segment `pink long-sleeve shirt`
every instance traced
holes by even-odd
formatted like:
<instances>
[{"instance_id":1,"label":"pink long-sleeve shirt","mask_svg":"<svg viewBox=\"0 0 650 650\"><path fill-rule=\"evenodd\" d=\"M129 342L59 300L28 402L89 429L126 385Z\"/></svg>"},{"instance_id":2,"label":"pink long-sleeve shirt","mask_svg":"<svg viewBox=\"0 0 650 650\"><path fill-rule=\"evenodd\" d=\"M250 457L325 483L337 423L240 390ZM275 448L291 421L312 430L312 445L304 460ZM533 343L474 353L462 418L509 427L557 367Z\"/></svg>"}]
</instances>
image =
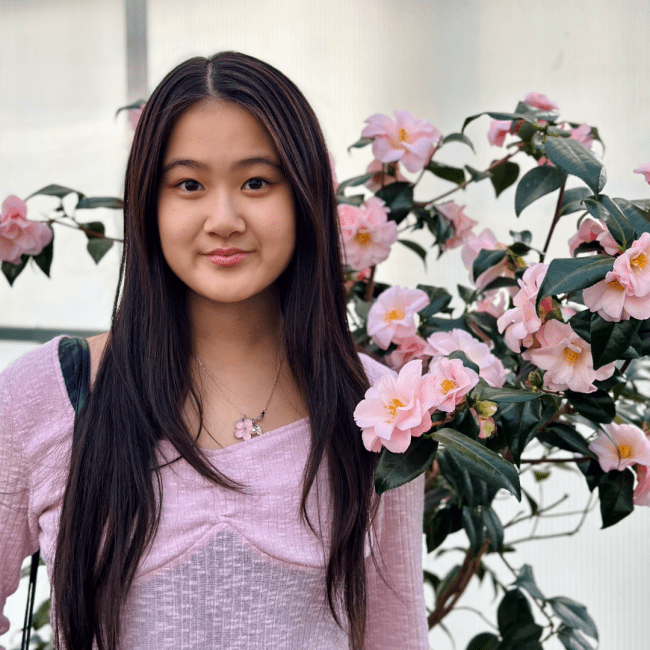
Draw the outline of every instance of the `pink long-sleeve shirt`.
<instances>
[{"instance_id":1,"label":"pink long-sleeve shirt","mask_svg":"<svg viewBox=\"0 0 650 650\"><path fill-rule=\"evenodd\" d=\"M299 514L302 474L310 448L309 420L303 419L242 443L205 453L211 463L230 477L250 487L245 494L228 491L205 480L183 460L162 469L163 494L160 526L150 550L142 559L126 603L121 638L121 649L156 650L347 650L348 635L336 625L326 602L325 584L326 550L323 543L305 524ZM68 397L58 358L59 337L23 356L0 375L0 611L9 595L17 589L22 561L40 547L49 574L52 566L61 504L69 463L74 413ZM374 533L382 572L394 592L381 580L369 555L366 560L368 575L368 616L366 650L428 650L421 561L423 488L422 477L383 495ZM327 473L322 466L307 503L310 520L326 534L330 522ZM363 354L362 362L371 382L389 370ZM157 452L162 462L178 456L169 442L161 440ZM8 619L0 615L0 635L9 629Z\"/></svg>"}]
</instances>

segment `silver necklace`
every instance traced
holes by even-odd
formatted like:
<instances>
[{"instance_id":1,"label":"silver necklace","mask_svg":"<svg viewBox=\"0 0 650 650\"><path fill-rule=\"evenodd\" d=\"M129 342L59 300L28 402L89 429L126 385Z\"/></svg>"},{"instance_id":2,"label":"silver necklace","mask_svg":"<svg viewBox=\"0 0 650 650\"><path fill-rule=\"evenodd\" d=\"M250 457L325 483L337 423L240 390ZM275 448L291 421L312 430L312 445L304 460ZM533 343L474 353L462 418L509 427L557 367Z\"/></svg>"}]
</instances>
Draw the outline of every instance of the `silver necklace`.
<instances>
[{"instance_id":1,"label":"silver necklace","mask_svg":"<svg viewBox=\"0 0 650 650\"><path fill-rule=\"evenodd\" d=\"M268 399L260 415L255 418L251 418L242 412L241 407L233 402L219 385L219 383L216 378L203 363L199 357L195 353L194 358L202 369L214 383L217 388L227 401L239 411L242 415L241 419L237 420L235 424L234 436L239 439L248 440L253 436L258 436L265 433L257 422L261 420L264 416L277 384L282 365L283 357L281 357L275 379Z\"/></svg>"}]
</instances>

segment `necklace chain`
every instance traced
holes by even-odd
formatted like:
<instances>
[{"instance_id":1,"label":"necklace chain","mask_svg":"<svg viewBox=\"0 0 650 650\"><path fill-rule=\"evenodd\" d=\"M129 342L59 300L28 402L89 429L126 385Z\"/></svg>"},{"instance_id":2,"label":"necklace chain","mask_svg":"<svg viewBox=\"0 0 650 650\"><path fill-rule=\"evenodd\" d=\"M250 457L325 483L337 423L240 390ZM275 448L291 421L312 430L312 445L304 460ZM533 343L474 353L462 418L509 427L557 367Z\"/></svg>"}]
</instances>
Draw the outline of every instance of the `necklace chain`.
<instances>
[{"instance_id":1,"label":"necklace chain","mask_svg":"<svg viewBox=\"0 0 650 650\"><path fill-rule=\"evenodd\" d=\"M261 435L263 432L257 422L263 418L273 395L277 384L283 361L283 356L280 360L273 385L268 399L260 415L255 418L250 418L242 411L241 407L233 402L219 384L216 378L195 353L194 358L200 367L214 383L216 387L226 400L242 414L242 418L236 422L234 436L246 440L250 439L254 435Z\"/></svg>"}]
</instances>

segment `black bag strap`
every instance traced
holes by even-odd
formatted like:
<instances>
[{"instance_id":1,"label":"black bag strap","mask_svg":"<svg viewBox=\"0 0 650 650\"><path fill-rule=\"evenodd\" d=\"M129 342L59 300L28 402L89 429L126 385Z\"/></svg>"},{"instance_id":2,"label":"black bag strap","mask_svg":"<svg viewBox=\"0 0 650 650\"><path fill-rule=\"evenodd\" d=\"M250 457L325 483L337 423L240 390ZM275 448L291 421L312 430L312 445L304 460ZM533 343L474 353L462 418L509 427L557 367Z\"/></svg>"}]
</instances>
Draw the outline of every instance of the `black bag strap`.
<instances>
[{"instance_id":1,"label":"black bag strap","mask_svg":"<svg viewBox=\"0 0 650 650\"><path fill-rule=\"evenodd\" d=\"M89 391L90 375L90 355L87 342L84 338L71 337L62 339L59 343L58 354L60 364L68 395L76 416L84 405ZM34 606L36 581L38 568L40 561L40 548L32 555L31 562L27 602L23 631L21 650L29 650ZM73 430L73 447L77 441L76 432Z\"/></svg>"}]
</instances>

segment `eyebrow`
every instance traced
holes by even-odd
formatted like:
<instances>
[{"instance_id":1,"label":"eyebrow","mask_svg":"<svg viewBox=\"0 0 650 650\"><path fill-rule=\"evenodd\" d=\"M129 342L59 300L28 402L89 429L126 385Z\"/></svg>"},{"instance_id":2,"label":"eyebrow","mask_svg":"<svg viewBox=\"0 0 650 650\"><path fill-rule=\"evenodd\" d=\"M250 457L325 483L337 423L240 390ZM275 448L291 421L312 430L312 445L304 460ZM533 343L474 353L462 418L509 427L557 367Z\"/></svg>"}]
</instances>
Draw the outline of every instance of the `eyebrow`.
<instances>
[{"instance_id":1,"label":"eyebrow","mask_svg":"<svg viewBox=\"0 0 650 650\"><path fill-rule=\"evenodd\" d=\"M231 172L259 164L271 166L281 172L283 171L282 167L272 159L262 156L254 156L237 161L231 165ZM191 159L183 159L180 158L172 160L162 168L163 175L167 173L172 169L178 167L187 167L203 171L209 171L209 166L202 162Z\"/></svg>"}]
</instances>

